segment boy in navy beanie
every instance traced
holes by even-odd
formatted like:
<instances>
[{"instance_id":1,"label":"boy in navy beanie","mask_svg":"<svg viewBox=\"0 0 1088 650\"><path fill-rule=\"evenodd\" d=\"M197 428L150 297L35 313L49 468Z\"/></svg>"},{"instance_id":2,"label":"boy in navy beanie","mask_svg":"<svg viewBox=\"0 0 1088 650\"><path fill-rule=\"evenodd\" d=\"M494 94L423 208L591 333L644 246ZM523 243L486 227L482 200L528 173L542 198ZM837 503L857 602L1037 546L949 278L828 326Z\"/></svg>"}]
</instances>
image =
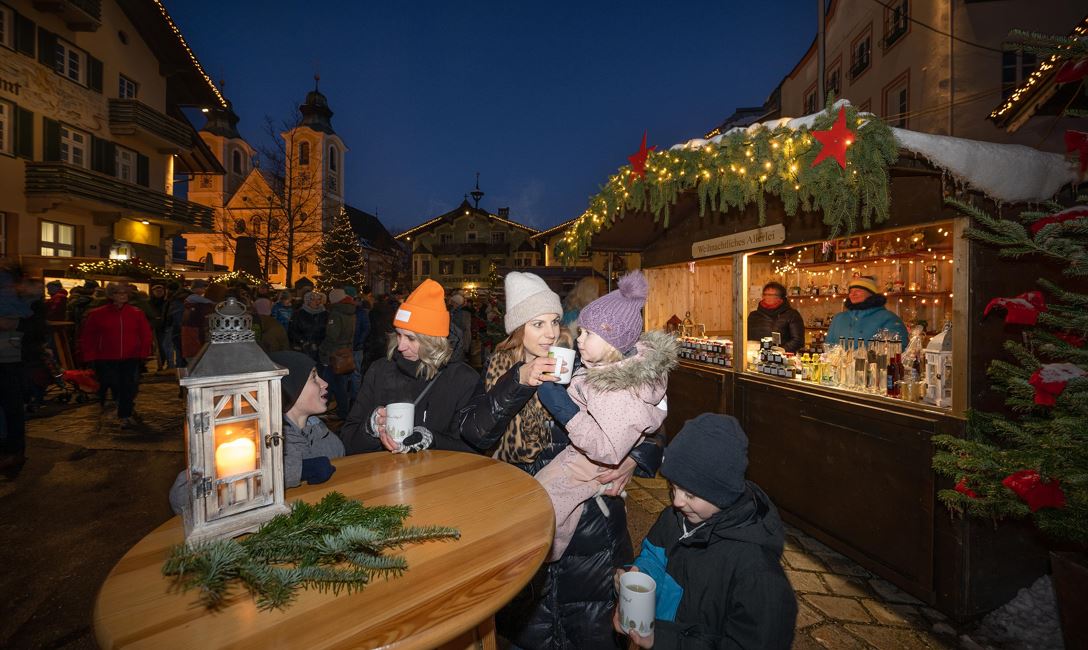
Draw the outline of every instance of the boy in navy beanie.
<instances>
[{"instance_id":1,"label":"boy in navy beanie","mask_svg":"<svg viewBox=\"0 0 1088 650\"><path fill-rule=\"evenodd\" d=\"M656 581L656 622L649 636L640 636L634 629L624 630L617 611L613 621L618 632L627 634L636 646L647 648L719 647L786 649L791 648L797 611L796 598L780 564L785 532L775 506L758 486L744 478L747 462L747 438L735 417L707 413L688 421L668 446L660 472L669 481L673 505L665 509L647 535L632 570L647 573Z\"/></svg>"}]
</instances>

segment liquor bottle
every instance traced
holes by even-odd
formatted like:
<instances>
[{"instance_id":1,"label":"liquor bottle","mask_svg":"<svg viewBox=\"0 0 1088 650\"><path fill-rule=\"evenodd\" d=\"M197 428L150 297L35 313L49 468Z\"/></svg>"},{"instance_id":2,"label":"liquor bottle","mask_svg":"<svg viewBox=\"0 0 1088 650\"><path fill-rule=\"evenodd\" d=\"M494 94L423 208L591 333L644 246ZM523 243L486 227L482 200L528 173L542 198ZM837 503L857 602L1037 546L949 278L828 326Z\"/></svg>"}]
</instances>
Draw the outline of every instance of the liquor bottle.
<instances>
[{"instance_id":1,"label":"liquor bottle","mask_svg":"<svg viewBox=\"0 0 1088 650\"><path fill-rule=\"evenodd\" d=\"M866 390L867 357L864 340L859 338L855 340L854 355L853 354L854 365L854 375L851 386L857 390Z\"/></svg>"},{"instance_id":2,"label":"liquor bottle","mask_svg":"<svg viewBox=\"0 0 1088 650\"><path fill-rule=\"evenodd\" d=\"M876 352L877 343L875 339L870 339L866 345L866 390L869 392L876 392L878 385L877 360L877 350Z\"/></svg>"},{"instance_id":3,"label":"liquor bottle","mask_svg":"<svg viewBox=\"0 0 1088 650\"><path fill-rule=\"evenodd\" d=\"M877 346L876 363L878 375L874 392L881 393L886 390L888 365L889 361L889 344L887 338L878 341Z\"/></svg>"},{"instance_id":4,"label":"liquor bottle","mask_svg":"<svg viewBox=\"0 0 1088 650\"><path fill-rule=\"evenodd\" d=\"M893 397L899 397L899 382L901 379L901 361L897 353L891 360L887 369L887 382L886 395Z\"/></svg>"}]
</instances>

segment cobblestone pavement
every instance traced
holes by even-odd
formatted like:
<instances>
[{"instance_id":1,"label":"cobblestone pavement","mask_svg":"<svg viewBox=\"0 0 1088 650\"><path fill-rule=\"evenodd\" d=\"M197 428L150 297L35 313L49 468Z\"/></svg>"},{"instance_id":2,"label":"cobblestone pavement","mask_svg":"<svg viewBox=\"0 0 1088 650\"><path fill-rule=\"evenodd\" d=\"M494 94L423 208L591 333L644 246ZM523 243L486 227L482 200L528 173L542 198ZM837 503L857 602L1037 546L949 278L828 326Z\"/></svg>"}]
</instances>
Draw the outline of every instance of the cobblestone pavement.
<instances>
[{"instance_id":1,"label":"cobblestone pavement","mask_svg":"<svg viewBox=\"0 0 1088 650\"><path fill-rule=\"evenodd\" d=\"M819 648L872 648L895 650L954 648L958 646L956 631L944 616L886 581L875 577L852 561L793 527L788 527L783 567L797 595L799 608L794 648L800 650ZM661 510L669 504L668 489L665 480L635 478L627 488L629 527L636 549Z\"/></svg>"},{"instance_id":2,"label":"cobblestone pavement","mask_svg":"<svg viewBox=\"0 0 1088 650\"><path fill-rule=\"evenodd\" d=\"M18 474L0 478L0 563L7 568L0 575L0 592L5 604L5 616L0 622L0 648L95 648L91 623L95 593L110 569L129 547L171 516L166 497L171 481L183 465L182 424L184 409L173 374L145 375L135 409L144 422L135 429L121 430L115 417L94 403L46 404L28 422L28 462ZM783 565L800 601L795 648L943 648L956 646L955 631L943 616L792 527L788 534ZM669 499L666 484L660 479L636 479L628 488L629 525L636 548Z\"/></svg>"}]
</instances>

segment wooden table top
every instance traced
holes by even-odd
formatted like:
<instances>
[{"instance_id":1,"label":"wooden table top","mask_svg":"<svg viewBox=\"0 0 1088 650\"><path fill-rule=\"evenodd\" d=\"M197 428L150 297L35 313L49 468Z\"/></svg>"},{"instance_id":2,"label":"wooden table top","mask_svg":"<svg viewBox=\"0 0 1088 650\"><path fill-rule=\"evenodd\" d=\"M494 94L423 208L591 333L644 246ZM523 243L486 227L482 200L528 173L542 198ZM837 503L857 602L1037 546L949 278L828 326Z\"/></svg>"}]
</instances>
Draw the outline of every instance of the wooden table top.
<instances>
[{"instance_id":1,"label":"wooden table top","mask_svg":"<svg viewBox=\"0 0 1088 650\"><path fill-rule=\"evenodd\" d=\"M124 555L108 576L97 597L94 614L95 635L102 648L303 648L434 648L488 619L526 584L543 561L554 533L554 517L549 499L537 480L513 466L486 457L456 452L430 451L414 454L371 453L334 460L337 471L328 483L289 489L286 500L315 502L328 492L336 490L367 505L408 504L413 510L405 525L446 525L460 529L461 540L432 541L409 545L402 550L410 568L398 578L377 578L358 593L336 595L301 589L296 600L283 611L259 611L245 588L236 588L225 609L211 613L200 604L196 591L177 592L160 572L170 547L183 541L183 526L177 516L147 535Z\"/></svg>"}]
</instances>

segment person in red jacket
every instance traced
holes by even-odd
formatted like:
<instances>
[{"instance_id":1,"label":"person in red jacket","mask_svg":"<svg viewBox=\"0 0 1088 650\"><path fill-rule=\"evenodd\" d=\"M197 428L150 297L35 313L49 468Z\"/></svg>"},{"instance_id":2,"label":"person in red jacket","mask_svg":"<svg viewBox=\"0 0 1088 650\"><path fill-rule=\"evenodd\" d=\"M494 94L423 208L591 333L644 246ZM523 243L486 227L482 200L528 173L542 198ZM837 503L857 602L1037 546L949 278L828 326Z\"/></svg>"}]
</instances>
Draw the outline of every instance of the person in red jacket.
<instances>
[{"instance_id":1,"label":"person in red jacket","mask_svg":"<svg viewBox=\"0 0 1088 650\"><path fill-rule=\"evenodd\" d=\"M84 360L93 364L100 383L99 398L104 406L107 389L112 389L114 397L117 401L117 414L121 428L131 428L135 423L133 409L138 387L141 366L151 353L152 333L146 317L142 311L128 303L132 288L125 282L110 282L105 291L110 302L89 312L84 320L80 337L80 344Z\"/></svg>"}]
</instances>

